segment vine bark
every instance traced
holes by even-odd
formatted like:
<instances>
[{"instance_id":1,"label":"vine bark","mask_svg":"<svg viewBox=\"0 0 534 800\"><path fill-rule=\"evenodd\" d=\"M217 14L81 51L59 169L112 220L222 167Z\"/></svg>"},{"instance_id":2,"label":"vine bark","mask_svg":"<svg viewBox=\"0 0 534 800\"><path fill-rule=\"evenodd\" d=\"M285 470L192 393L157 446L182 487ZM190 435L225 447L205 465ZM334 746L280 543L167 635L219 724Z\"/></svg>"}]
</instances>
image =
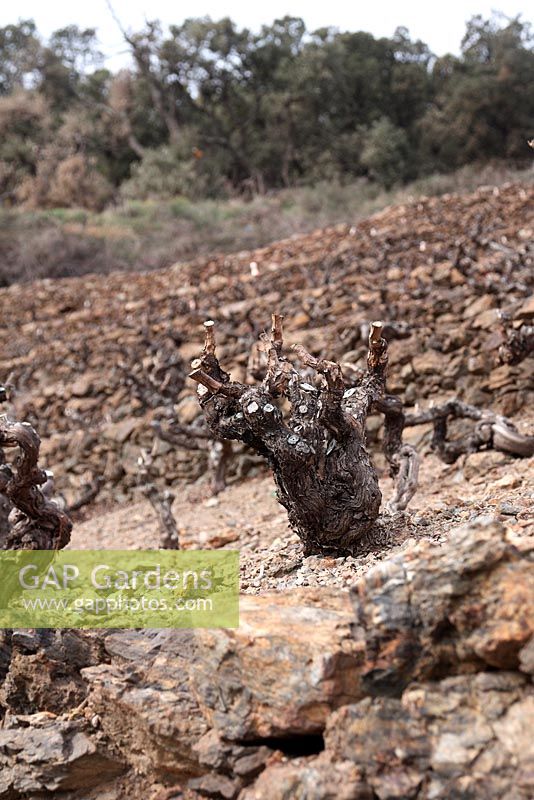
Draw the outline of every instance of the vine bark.
<instances>
[{"instance_id":1,"label":"vine bark","mask_svg":"<svg viewBox=\"0 0 534 800\"><path fill-rule=\"evenodd\" d=\"M250 386L233 381L221 366L215 352L214 322L205 322L205 344L201 357L193 362L191 376L198 384L199 399L208 427L216 437L240 440L265 457L273 470L279 502L287 509L290 523L303 542L306 553L354 553L359 539L373 528L379 514L382 497L377 476L366 447L365 420L372 410L377 410L385 414L384 451L397 482L396 494L389 506L394 509L405 508L417 486L418 456L412 447L402 443L404 416L400 399L386 394L387 342L382 336L383 323L373 322L370 330L367 369L357 384L347 390L341 368L337 363L316 358L298 344L293 348L308 376L310 369L316 374L315 386L309 383L283 353L282 316L273 314L271 334L263 340L268 360L266 375L259 386ZM284 416L284 404L289 412Z\"/></svg>"}]
</instances>

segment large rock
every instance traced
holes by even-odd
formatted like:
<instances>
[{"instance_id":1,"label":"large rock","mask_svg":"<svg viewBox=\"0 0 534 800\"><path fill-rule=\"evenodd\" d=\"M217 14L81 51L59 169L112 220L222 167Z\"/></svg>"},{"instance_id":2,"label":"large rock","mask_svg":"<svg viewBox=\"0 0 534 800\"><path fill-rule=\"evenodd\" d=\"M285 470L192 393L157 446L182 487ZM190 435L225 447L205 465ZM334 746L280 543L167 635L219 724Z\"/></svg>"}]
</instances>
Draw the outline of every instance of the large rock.
<instances>
[{"instance_id":1,"label":"large rock","mask_svg":"<svg viewBox=\"0 0 534 800\"><path fill-rule=\"evenodd\" d=\"M325 733L325 751L316 757L272 764L266 769L253 785L243 790L238 800L285 800L291 798L310 800L483 800L529 800L534 790L534 753L530 725L534 708L534 695L525 678L517 673L502 671L461 676L409 687L400 698L366 698L358 703L346 706L331 715Z\"/></svg>"},{"instance_id":2,"label":"large rock","mask_svg":"<svg viewBox=\"0 0 534 800\"><path fill-rule=\"evenodd\" d=\"M361 771L374 796L382 800L477 800L527 800L534 791L534 753L531 724L534 707L534 695L525 677L517 673L503 671L459 676L408 688L401 698L367 698L357 704L345 707L330 717L325 735L325 756L335 764L349 760Z\"/></svg>"},{"instance_id":3,"label":"large rock","mask_svg":"<svg viewBox=\"0 0 534 800\"><path fill-rule=\"evenodd\" d=\"M4 638L1 652L6 680L0 702L5 718L0 732L1 798L8 800L45 791L69 792L64 800L93 800L92 786L100 796L115 800L113 779L124 768L144 787L132 800L211 797L215 800L408 800L526 800L534 793L531 724L534 706L531 676L534 672L532 538L508 535L497 522L483 522L452 532L444 546L425 542L408 547L367 574L349 595L331 587L242 598L240 628L228 630L114 631L95 640L87 634L18 631ZM68 712L59 717L43 709L56 708L62 688ZM57 671L63 659L65 680L82 671L74 692ZM16 710L29 701L40 713L21 717ZM164 782L152 797L146 788ZM88 704L74 708L82 696Z\"/></svg>"},{"instance_id":4,"label":"large rock","mask_svg":"<svg viewBox=\"0 0 534 800\"><path fill-rule=\"evenodd\" d=\"M361 768L371 788L382 800L386 797L410 798L416 795L423 781L424 770L428 763L430 754L428 739L424 725L417 719L405 714L399 701L391 698L367 698L355 705L346 706L330 718L325 735L326 752L333 761L350 760Z\"/></svg>"},{"instance_id":5,"label":"large rock","mask_svg":"<svg viewBox=\"0 0 534 800\"><path fill-rule=\"evenodd\" d=\"M446 546L440 546L424 541L372 569L352 592L359 636L364 629L366 642L366 661L362 673L365 690L371 694L399 694L411 680L484 668L519 669L520 654L534 633L534 540L526 540L521 551L507 540L505 530L499 522L459 529L452 532Z\"/></svg>"},{"instance_id":6,"label":"large rock","mask_svg":"<svg viewBox=\"0 0 534 800\"><path fill-rule=\"evenodd\" d=\"M243 790L239 796L239 800L310 800L374 800L374 795L368 784L363 778L362 772L351 761L342 761L334 763L326 758L321 757L312 759L298 759L275 764L267 768L253 785Z\"/></svg>"},{"instance_id":7,"label":"large rock","mask_svg":"<svg viewBox=\"0 0 534 800\"><path fill-rule=\"evenodd\" d=\"M125 771L125 765L117 759L111 757L107 748L102 747L81 727L80 722L57 718L45 713L11 718L8 726L0 729L0 799L11 800L21 797L35 797L37 792L49 792L90 789L111 780Z\"/></svg>"},{"instance_id":8,"label":"large rock","mask_svg":"<svg viewBox=\"0 0 534 800\"><path fill-rule=\"evenodd\" d=\"M101 640L94 632L69 630L18 630L0 632L0 707L8 708L13 714L28 714L43 711L60 714L67 708L76 707L86 697L86 683L80 674L80 669L100 662L105 656ZM2 659L4 663L3 671L1 667Z\"/></svg>"},{"instance_id":9,"label":"large rock","mask_svg":"<svg viewBox=\"0 0 534 800\"><path fill-rule=\"evenodd\" d=\"M196 659L196 639L191 631L161 631L141 632L127 631L112 634L106 638L106 649L113 658L113 663L90 667L82 671L84 679L89 682L91 688L89 698L91 710L100 718L103 729L124 755L125 759L140 773L152 774L158 779L172 780L185 779L199 775L203 772L194 749L195 745L208 728L190 687L190 672Z\"/></svg>"},{"instance_id":10,"label":"large rock","mask_svg":"<svg viewBox=\"0 0 534 800\"><path fill-rule=\"evenodd\" d=\"M347 593L302 590L294 595L281 594L241 598L240 628L225 630L174 630L111 633L106 639L106 648L113 662L81 670L91 687L89 699L91 709L101 718L103 728L135 769L168 780L184 780L229 767L243 780L250 779L262 768L270 753L292 737L308 738L321 733L331 711L360 697L359 674L363 659L363 643L350 635L352 612Z\"/></svg>"},{"instance_id":11,"label":"large rock","mask_svg":"<svg viewBox=\"0 0 534 800\"><path fill-rule=\"evenodd\" d=\"M364 654L363 640L350 634L352 613L345 593L334 594L315 590L303 590L298 593L241 597L240 628L232 630L199 631L199 640L203 646L203 657L192 673L192 682L200 706L210 724L223 736L232 740L248 740L269 737L285 737L320 733L332 710L359 697L361 693L359 676Z\"/></svg>"}]
</instances>

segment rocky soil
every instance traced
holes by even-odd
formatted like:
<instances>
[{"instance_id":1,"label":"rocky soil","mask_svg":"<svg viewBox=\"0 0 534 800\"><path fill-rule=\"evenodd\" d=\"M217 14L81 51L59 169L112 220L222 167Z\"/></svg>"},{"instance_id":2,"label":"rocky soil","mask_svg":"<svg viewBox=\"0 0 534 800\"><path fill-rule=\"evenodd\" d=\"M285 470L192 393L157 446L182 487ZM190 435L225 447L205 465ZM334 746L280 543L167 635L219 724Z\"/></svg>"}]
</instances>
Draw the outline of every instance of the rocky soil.
<instances>
[{"instance_id":1,"label":"rocky soil","mask_svg":"<svg viewBox=\"0 0 534 800\"><path fill-rule=\"evenodd\" d=\"M173 510L183 548L239 548L241 552L241 626L236 630L52 631L0 632L0 800L219 800L527 800L534 795L534 752L532 748L534 649L534 459L518 459L492 450L474 453L446 466L429 450L430 430L424 425L407 432L423 456L420 488L406 512L385 516L354 557L306 557L275 498L272 478L263 471L211 498L205 476L206 456L160 444L155 459L157 479L175 490ZM509 415L523 432L534 430L532 359L501 365L496 351L506 336L497 311L509 312L511 329L533 319L534 191L519 185L392 208L353 228L333 229L279 243L255 252L183 265L158 273L43 282L1 291L2 375L12 386L12 412L34 422L43 436L43 465L54 469L59 490L74 499L84 483L102 472L106 483L95 504L84 509L73 532L70 548L157 548L161 537L153 509L138 493L138 451L153 444L150 422L161 410L162 395L127 381L127 372L154 374L153 339L165 364L177 341L180 359L172 364L177 384L201 346L201 322L209 316L220 320L221 359L243 379L250 346L274 309L286 313L288 342L302 341L310 351L356 364L365 352L366 321L380 317L396 324L391 349L390 389L422 407L455 396ZM377 447L381 434L379 419L369 419L370 439L386 500L393 490ZM191 423L198 413L192 386L184 381L175 406L180 420Z\"/></svg>"},{"instance_id":2,"label":"rocky soil","mask_svg":"<svg viewBox=\"0 0 534 800\"><path fill-rule=\"evenodd\" d=\"M183 548L221 548L239 549L241 564L241 588L244 593L255 594L265 591L293 589L303 586L333 586L348 588L378 562L422 539L438 543L446 542L451 527L474 522L481 518L495 517L505 523L511 535L522 536L533 532L534 484L534 459L520 459L489 451L468 455L452 466L445 465L433 454L426 454L419 489L407 512L384 517L374 534L363 539L358 555L338 558L315 556L303 558L300 540L288 527L286 511L276 502L273 480L270 476L253 479L229 488L217 498L206 498L199 488L184 488L172 505L177 522ZM97 548L153 548L158 546L160 535L156 516L149 503L143 502L96 515L75 527L69 547L74 549ZM524 416L522 427L533 429L534 415ZM383 480L386 497L392 481Z\"/></svg>"},{"instance_id":3,"label":"rocky soil","mask_svg":"<svg viewBox=\"0 0 534 800\"><path fill-rule=\"evenodd\" d=\"M44 439L42 455L55 474L57 488L71 502L77 499L82 487L99 474L106 480L100 498L111 503L130 501L138 491L138 458L141 447L151 448L154 437L149 423L174 405L179 420L189 424L199 416L192 382L186 379L190 359L197 356L202 344L202 322L209 317L218 320L219 357L237 380L245 380L248 357L259 332L270 326L270 312L284 313L286 344L301 342L311 353L354 364L364 359L368 321L381 318L396 326L390 333L390 392L401 393L408 406L438 402L455 395L468 402L511 416L533 403L532 358L514 365L498 363L497 353L504 336L498 312L510 313L510 329L534 320L532 289L534 269L534 188L515 185L478 190L474 195L433 198L389 209L352 227L342 226L283 241L256 251L198 261L140 275L119 274L55 281L47 280L0 291L0 374L12 387L13 413L34 423ZM178 480L198 480L206 471L206 452L187 452L159 440L154 465L157 481L174 486ZM174 393L164 397L153 390L153 379L172 363ZM378 436L379 419L370 422Z\"/></svg>"},{"instance_id":4,"label":"rocky soil","mask_svg":"<svg viewBox=\"0 0 534 800\"><path fill-rule=\"evenodd\" d=\"M2 637L1 656L0 799L60 797L64 800L198 798L280 799L367 798L374 800L449 798L528 799L534 790L531 724L534 701L530 680L534 670L534 539L526 528L519 531L487 517L466 526L449 529L440 544L427 537L408 541L388 552L347 589L340 579L353 564L336 565L325 584L242 596L238 630L159 630L92 632L16 631Z\"/></svg>"}]
</instances>

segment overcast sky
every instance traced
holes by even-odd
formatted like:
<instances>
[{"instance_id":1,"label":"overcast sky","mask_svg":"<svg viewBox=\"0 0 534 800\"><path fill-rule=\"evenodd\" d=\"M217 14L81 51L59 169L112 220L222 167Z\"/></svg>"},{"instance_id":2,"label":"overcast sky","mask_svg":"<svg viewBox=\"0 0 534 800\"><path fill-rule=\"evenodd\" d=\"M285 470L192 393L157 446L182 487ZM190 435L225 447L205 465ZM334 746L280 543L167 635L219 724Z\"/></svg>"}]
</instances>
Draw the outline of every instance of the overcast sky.
<instances>
[{"instance_id":1,"label":"overcast sky","mask_svg":"<svg viewBox=\"0 0 534 800\"><path fill-rule=\"evenodd\" d=\"M160 19L164 24L179 23L187 17L211 16L215 20L229 15L238 25L256 30L276 18L288 14L303 18L309 30L325 26L334 26L343 30L366 30L377 36L390 36L398 25L407 26L413 38L419 38L426 42L437 55L458 51L467 20L478 13L488 17L494 8L510 16L522 15L523 19L532 22L532 5L526 0L447 0L441 4L427 0L337 0L274 0L261 4L254 0L199 0L195 3L181 3L170 0L113 0L113 6L125 27L136 31L146 19ZM36 21L39 31L46 36L55 29L74 23L82 27L97 27L102 49L108 57L108 66L112 68L124 64L126 58L120 35L104 0L92 0L88 2L75 2L67 0L24 0L14 3L4 0L0 4L0 26L15 22L20 18L32 18Z\"/></svg>"}]
</instances>

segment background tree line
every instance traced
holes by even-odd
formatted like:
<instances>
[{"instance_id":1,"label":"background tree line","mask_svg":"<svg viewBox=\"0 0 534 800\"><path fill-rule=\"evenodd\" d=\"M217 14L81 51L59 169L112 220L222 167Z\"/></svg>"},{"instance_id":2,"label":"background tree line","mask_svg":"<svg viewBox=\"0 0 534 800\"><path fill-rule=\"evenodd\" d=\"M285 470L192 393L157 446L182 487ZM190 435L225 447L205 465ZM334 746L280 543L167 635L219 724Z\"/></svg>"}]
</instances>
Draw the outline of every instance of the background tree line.
<instances>
[{"instance_id":1,"label":"background tree line","mask_svg":"<svg viewBox=\"0 0 534 800\"><path fill-rule=\"evenodd\" d=\"M424 42L411 40L407 29L399 28L391 38L376 38L365 32L347 33L328 28L309 33L301 19L286 17L255 33L237 28L231 20L190 19L165 31L155 22L136 34L123 32L132 57L132 67L113 74L104 67L95 30L66 26L44 41L31 20L0 28L0 202L34 207L79 206L97 210L119 196L140 198L182 195L193 198L251 194L328 179L347 181L365 175L387 187L427 173L452 170L475 160L505 159L517 163L529 157L526 141L534 133L534 37L529 23L497 16L489 20L476 16L468 23L459 56L435 57Z\"/></svg>"}]
</instances>

